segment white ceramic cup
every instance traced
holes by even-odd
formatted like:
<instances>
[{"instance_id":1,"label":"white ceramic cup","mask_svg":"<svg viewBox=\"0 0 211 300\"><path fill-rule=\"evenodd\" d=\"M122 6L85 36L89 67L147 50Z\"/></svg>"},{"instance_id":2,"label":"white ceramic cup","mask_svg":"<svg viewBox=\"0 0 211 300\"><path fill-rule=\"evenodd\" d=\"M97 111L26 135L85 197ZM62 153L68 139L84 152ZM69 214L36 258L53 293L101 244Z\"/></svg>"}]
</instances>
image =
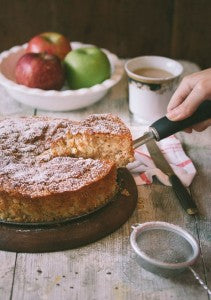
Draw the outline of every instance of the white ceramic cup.
<instances>
[{"instance_id":1,"label":"white ceramic cup","mask_svg":"<svg viewBox=\"0 0 211 300\"><path fill-rule=\"evenodd\" d=\"M140 56L142 57L137 57L130 60L125 64L125 69L128 76L129 86L129 107L131 112L134 116L134 119L139 122L144 124L149 125L155 121L162 117L166 114L169 101L175 90L178 83L179 77L182 73L183 69L182 65L178 62L172 59L164 57L158 56ZM164 78L154 78L141 76L133 72L140 68L154 68L164 70L172 74L172 76Z\"/></svg>"}]
</instances>

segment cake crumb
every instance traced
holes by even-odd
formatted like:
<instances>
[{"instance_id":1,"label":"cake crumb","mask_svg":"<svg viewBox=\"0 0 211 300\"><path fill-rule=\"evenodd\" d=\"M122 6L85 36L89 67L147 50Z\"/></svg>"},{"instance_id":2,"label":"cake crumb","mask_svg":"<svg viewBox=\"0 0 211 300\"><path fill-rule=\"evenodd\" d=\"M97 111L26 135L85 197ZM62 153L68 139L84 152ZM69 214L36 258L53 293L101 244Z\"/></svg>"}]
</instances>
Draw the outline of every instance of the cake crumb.
<instances>
[{"instance_id":1,"label":"cake crumb","mask_svg":"<svg viewBox=\"0 0 211 300\"><path fill-rule=\"evenodd\" d=\"M123 189L121 192L122 195L126 196L130 196L130 194L127 189Z\"/></svg>"}]
</instances>

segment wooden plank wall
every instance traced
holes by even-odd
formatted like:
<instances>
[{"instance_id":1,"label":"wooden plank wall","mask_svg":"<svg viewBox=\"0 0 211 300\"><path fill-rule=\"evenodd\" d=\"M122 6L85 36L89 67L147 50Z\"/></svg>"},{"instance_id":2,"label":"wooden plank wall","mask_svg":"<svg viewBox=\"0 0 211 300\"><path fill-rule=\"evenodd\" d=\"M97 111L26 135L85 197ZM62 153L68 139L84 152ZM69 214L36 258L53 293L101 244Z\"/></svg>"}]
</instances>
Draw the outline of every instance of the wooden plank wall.
<instances>
[{"instance_id":1,"label":"wooden plank wall","mask_svg":"<svg viewBox=\"0 0 211 300\"><path fill-rule=\"evenodd\" d=\"M197 63L203 68L211 66L211 0L79 0L0 0L0 52L15 45L24 43L31 37L40 32L47 31L57 31L66 35L73 41L79 41L91 43L104 47L115 53L121 57L131 57L148 54L160 55L189 60Z\"/></svg>"}]
</instances>

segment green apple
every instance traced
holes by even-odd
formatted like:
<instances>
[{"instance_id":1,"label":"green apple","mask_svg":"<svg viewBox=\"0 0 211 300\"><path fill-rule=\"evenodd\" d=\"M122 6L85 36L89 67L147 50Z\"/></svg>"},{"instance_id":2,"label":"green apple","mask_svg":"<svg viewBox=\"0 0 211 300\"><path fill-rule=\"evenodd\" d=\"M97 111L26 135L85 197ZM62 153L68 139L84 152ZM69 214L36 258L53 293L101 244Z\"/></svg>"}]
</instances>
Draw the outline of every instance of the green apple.
<instances>
[{"instance_id":1,"label":"green apple","mask_svg":"<svg viewBox=\"0 0 211 300\"><path fill-rule=\"evenodd\" d=\"M101 49L92 46L92 47L79 48L71 51L66 56L64 60L64 65L65 67L68 84L71 89L78 89L83 88L90 87L96 84L98 84L111 77L111 68L110 63L105 53Z\"/></svg>"}]
</instances>

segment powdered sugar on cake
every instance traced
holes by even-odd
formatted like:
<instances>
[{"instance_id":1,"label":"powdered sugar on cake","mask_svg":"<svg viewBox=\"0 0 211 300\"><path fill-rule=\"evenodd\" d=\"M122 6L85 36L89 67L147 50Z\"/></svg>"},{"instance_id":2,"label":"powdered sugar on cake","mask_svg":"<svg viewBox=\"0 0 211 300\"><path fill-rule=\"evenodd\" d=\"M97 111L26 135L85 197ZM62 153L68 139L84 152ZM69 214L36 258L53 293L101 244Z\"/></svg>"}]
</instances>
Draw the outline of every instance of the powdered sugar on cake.
<instances>
[{"instance_id":1,"label":"powdered sugar on cake","mask_svg":"<svg viewBox=\"0 0 211 300\"><path fill-rule=\"evenodd\" d=\"M0 121L0 190L7 192L15 191L16 194L26 195L32 198L57 192L74 191L106 175L112 166L112 163L105 162L98 160L67 157L52 157L48 152L53 142L65 136L69 130L73 134L88 132L89 134L100 133L120 134L129 132L124 125L118 118L109 114L103 114L101 115L92 115L82 122L78 122L62 119L53 119L45 117L31 117L9 118ZM41 159L43 153L47 154Z\"/></svg>"},{"instance_id":2,"label":"powdered sugar on cake","mask_svg":"<svg viewBox=\"0 0 211 300\"><path fill-rule=\"evenodd\" d=\"M49 195L55 192L75 191L92 182L106 175L111 166L98 160L74 158L68 157L56 157L47 162L39 164L39 163L32 164L18 162L16 163L11 162L0 169L0 185L2 190L9 192L15 189L15 193L29 196L33 198L38 196Z\"/></svg>"}]
</instances>

